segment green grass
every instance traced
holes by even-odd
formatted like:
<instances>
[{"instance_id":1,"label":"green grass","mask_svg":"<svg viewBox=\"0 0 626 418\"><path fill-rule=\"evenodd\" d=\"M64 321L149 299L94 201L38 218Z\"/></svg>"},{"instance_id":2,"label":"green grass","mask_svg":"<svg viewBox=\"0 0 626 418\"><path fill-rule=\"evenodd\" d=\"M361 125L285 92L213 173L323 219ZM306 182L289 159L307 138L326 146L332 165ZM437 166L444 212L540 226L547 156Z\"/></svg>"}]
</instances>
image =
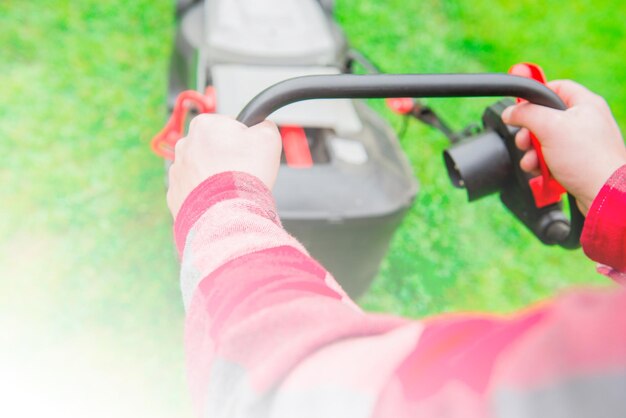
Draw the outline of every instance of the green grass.
<instances>
[{"instance_id":1,"label":"green grass","mask_svg":"<svg viewBox=\"0 0 626 418\"><path fill-rule=\"evenodd\" d=\"M173 31L170 1L30 1L6 0L0 3L0 142L4 154L0 170L0 296L0 370L19 370L25 386L51 393L63 403L78 388L90 388L99 395L83 400L86 405L98 405L102 416L183 416L189 414L182 362L182 310L177 284L177 264L171 240L171 223L165 207L162 163L149 152L148 139L163 124L167 62ZM513 63L529 60L542 64L550 78L573 77L608 98L621 125L626 127L626 72L624 66L626 6L618 0L546 2L539 8L534 1L459 1L339 0L337 13L353 44L390 72L447 72L504 71ZM492 197L469 205L462 192L450 188L440 157L447 142L435 131L413 124L403 142L421 184L420 194L393 242L379 278L361 303L369 309L419 316L460 309L507 312L544 298L574 283L604 283L581 253L540 246ZM478 119L489 99L428 101L458 128ZM396 126L400 121L385 113Z\"/></svg>"},{"instance_id":2,"label":"green grass","mask_svg":"<svg viewBox=\"0 0 626 418\"><path fill-rule=\"evenodd\" d=\"M495 196L470 204L466 203L464 192L451 189L440 156L447 143L438 132L413 124L403 142L421 184L421 191L409 215L395 237L380 276L361 303L369 309L416 316L459 310L481 310L508 312L547 297L574 284L600 284L606 281L594 274L594 266L580 251L572 252L541 245L506 211ZM549 78L574 78L607 98L622 126L626 126L626 107L620 99L626 96L624 60L616 51L626 50L626 31L622 23L626 13L626 6L617 1L589 2L547 2L540 7L533 1L510 2L440 1L407 2L403 1L369 2L346 0L339 3L339 17L354 44L389 72L504 72L515 62L529 61L541 63ZM485 105L493 101L485 99L436 99L427 102L459 128L478 120Z\"/></svg>"}]
</instances>

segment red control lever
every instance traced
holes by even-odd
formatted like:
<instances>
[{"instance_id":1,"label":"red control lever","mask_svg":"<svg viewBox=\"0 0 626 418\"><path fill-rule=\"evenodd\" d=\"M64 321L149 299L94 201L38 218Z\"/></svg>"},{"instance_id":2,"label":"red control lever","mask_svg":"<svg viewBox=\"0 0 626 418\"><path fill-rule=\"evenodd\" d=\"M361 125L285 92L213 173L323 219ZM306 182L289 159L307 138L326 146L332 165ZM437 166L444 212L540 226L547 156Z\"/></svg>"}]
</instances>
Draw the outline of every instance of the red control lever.
<instances>
[{"instance_id":1,"label":"red control lever","mask_svg":"<svg viewBox=\"0 0 626 418\"><path fill-rule=\"evenodd\" d=\"M216 95L213 86L206 87L205 95L193 90L182 91L177 98L171 115L164 128L152 139L151 144L152 149L157 155L170 160L174 160L174 151L176 142L184 136L185 122L188 112L193 108L200 113L214 113L216 110Z\"/></svg>"},{"instance_id":2,"label":"red control lever","mask_svg":"<svg viewBox=\"0 0 626 418\"><path fill-rule=\"evenodd\" d=\"M285 157L288 166L295 168L309 168L313 166L313 162L305 131L301 126L283 126L280 129Z\"/></svg>"},{"instance_id":3,"label":"red control lever","mask_svg":"<svg viewBox=\"0 0 626 418\"><path fill-rule=\"evenodd\" d=\"M541 145L535 135L531 131L530 136L532 145L537 154L541 175L530 179L529 183L535 202L536 207L541 208L559 202L562 194L566 192L563 186L552 176L546 163L542 152ZM515 65L509 70L509 74L526 77L530 78L543 84L547 83L546 77L541 67L535 64L527 63L521 63ZM517 103L525 102L523 99L518 98Z\"/></svg>"},{"instance_id":4,"label":"red control lever","mask_svg":"<svg viewBox=\"0 0 626 418\"><path fill-rule=\"evenodd\" d=\"M409 98L405 97L406 98L388 98L384 100L388 108L393 112L400 115L406 115L412 112L415 108L415 101L413 98Z\"/></svg>"}]
</instances>

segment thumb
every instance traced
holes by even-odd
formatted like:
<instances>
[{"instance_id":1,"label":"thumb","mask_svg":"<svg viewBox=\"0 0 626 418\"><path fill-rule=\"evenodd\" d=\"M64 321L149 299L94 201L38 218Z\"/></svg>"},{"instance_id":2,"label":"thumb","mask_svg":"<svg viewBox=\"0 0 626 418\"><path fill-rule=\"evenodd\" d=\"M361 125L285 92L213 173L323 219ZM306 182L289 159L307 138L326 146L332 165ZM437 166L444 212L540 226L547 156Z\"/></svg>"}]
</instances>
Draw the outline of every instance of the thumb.
<instances>
[{"instance_id":1,"label":"thumb","mask_svg":"<svg viewBox=\"0 0 626 418\"><path fill-rule=\"evenodd\" d=\"M502 114L502 120L507 124L515 126L527 128L539 138L543 140L550 138L550 129L561 116L562 111L543 106L526 102L512 106L504 110Z\"/></svg>"},{"instance_id":2,"label":"thumb","mask_svg":"<svg viewBox=\"0 0 626 418\"><path fill-rule=\"evenodd\" d=\"M280 137L280 133L278 128L276 124L272 121L268 119L249 128L249 130L258 134L272 136L276 137Z\"/></svg>"},{"instance_id":3,"label":"thumb","mask_svg":"<svg viewBox=\"0 0 626 418\"><path fill-rule=\"evenodd\" d=\"M272 121L266 120L247 129L248 135L253 141L256 147L263 147L264 151L270 153L264 155L270 155L275 156L279 161L282 150L282 138L278 126Z\"/></svg>"},{"instance_id":4,"label":"thumb","mask_svg":"<svg viewBox=\"0 0 626 418\"><path fill-rule=\"evenodd\" d=\"M268 148L274 154L280 156L282 148L282 143L281 134L277 126L273 121L266 120L249 128L248 131L257 144Z\"/></svg>"}]
</instances>

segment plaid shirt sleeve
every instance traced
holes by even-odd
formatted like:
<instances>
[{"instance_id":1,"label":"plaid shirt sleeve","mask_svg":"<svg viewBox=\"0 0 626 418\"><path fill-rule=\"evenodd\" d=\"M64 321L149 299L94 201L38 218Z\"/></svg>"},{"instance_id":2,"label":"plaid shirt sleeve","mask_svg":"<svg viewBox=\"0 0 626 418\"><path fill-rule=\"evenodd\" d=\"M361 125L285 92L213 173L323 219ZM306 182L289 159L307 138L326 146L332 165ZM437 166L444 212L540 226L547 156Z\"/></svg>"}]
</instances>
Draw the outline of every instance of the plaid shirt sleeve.
<instances>
[{"instance_id":1,"label":"plaid shirt sleeve","mask_svg":"<svg viewBox=\"0 0 626 418\"><path fill-rule=\"evenodd\" d=\"M626 416L626 331L626 291L579 291L507 316L480 314L443 315L421 321L364 313L352 302L326 270L307 254L306 250L282 228L270 191L257 179L243 173L228 172L207 179L190 194L176 219L174 231L181 258L181 285L186 310L185 339L188 379L198 416L233 418L366 418L375 417L524 418L529 417ZM614 176L599 198L604 202L587 221L587 236L600 242L584 241L587 251L604 248L602 231L615 229L604 216L621 217L620 209L606 210L624 199L624 170ZM623 222L621 241L612 235L611 250L598 259L623 268Z\"/></svg>"},{"instance_id":2,"label":"plaid shirt sleeve","mask_svg":"<svg viewBox=\"0 0 626 418\"><path fill-rule=\"evenodd\" d=\"M613 174L603 187L594 201L587 216L581 239L582 246L587 256L600 264L598 270L621 284L626 284L626 164Z\"/></svg>"}]
</instances>

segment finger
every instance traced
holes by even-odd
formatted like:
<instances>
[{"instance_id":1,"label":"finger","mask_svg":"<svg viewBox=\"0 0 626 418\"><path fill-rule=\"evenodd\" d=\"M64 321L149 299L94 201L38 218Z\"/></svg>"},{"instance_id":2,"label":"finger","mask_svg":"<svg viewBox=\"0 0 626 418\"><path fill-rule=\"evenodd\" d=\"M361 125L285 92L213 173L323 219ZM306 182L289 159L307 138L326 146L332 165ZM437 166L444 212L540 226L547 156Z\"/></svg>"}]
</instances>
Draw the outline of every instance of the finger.
<instances>
[{"instance_id":1,"label":"finger","mask_svg":"<svg viewBox=\"0 0 626 418\"><path fill-rule=\"evenodd\" d=\"M185 151L187 147L187 137L184 137L180 139L174 144L173 157L174 164L177 161L181 161L183 158L186 151Z\"/></svg>"},{"instance_id":2,"label":"finger","mask_svg":"<svg viewBox=\"0 0 626 418\"><path fill-rule=\"evenodd\" d=\"M188 141L186 136L176 141L174 148L174 153L175 155L180 151L184 149Z\"/></svg>"},{"instance_id":3,"label":"finger","mask_svg":"<svg viewBox=\"0 0 626 418\"><path fill-rule=\"evenodd\" d=\"M232 116L205 113L198 115L191 120L189 127L189 134L197 133L204 134L210 131L218 132L223 132L231 129L242 130L246 128L242 123L236 120Z\"/></svg>"},{"instance_id":4,"label":"finger","mask_svg":"<svg viewBox=\"0 0 626 418\"><path fill-rule=\"evenodd\" d=\"M169 195L169 190L176 184L178 177L178 171L179 163L174 162L169 168L167 174L168 193Z\"/></svg>"},{"instance_id":5,"label":"finger","mask_svg":"<svg viewBox=\"0 0 626 418\"><path fill-rule=\"evenodd\" d=\"M527 151L520 161L520 166L522 170L526 172L531 173L539 169L539 165L537 153L534 149Z\"/></svg>"},{"instance_id":6,"label":"finger","mask_svg":"<svg viewBox=\"0 0 626 418\"><path fill-rule=\"evenodd\" d=\"M250 132L258 133L263 135L280 136L279 130L277 126L272 120L266 120L249 128Z\"/></svg>"},{"instance_id":7,"label":"finger","mask_svg":"<svg viewBox=\"0 0 626 418\"><path fill-rule=\"evenodd\" d=\"M175 219L177 212L177 206L175 202L175 194L178 187L178 184L173 182L174 179L170 178L170 184L168 190L166 194L166 203L170 212Z\"/></svg>"},{"instance_id":8,"label":"finger","mask_svg":"<svg viewBox=\"0 0 626 418\"><path fill-rule=\"evenodd\" d=\"M554 91L565 103L568 108L583 103L596 101L600 97L583 86L571 80L555 80L547 83L548 87Z\"/></svg>"},{"instance_id":9,"label":"finger","mask_svg":"<svg viewBox=\"0 0 626 418\"><path fill-rule=\"evenodd\" d=\"M526 151L530 149L532 145L530 136L530 132L527 128L522 128L516 135L515 139L515 143L518 149L522 151Z\"/></svg>"},{"instance_id":10,"label":"finger","mask_svg":"<svg viewBox=\"0 0 626 418\"><path fill-rule=\"evenodd\" d=\"M279 155L282 149L282 143L281 134L278 128L274 122L267 120L248 129L248 133L255 137L255 139L263 141L264 146L268 146L275 152Z\"/></svg>"},{"instance_id":11,"label":"finger","mask_svg":"<svg viewBox=\"0 0 626 418\"><path fill-rule=\"evenodd\" d=\"M502 114L502 120L507 124L526 128L535 133L538 138L548 140L551 127L558 124L554 122L561 118L563 112L558 110L530 103L524 103L508 107Z\"/></svg>"},{"instance_id":12,"label":"finger","mask_svg":"<svg viewBox=\"0 0 626 418\"><path fill-rule=\"evenodd\" d=\"M510 68L509 73L513 75L524 77L532 78L532 71L527 64L517 64Z\"/></svg>"},{"instance_id":13,"label":"finger","mask_svg":"<svg viewBox=\"0 0 626 418\"><path fill-rule=\"evenodd\" d=\"M188 131L190 134L198 130L203 130L209 127L213 121L216 115L210 114L199 114L193 118L189 124L189 127Z\"/></svg>"}]
</instances>

